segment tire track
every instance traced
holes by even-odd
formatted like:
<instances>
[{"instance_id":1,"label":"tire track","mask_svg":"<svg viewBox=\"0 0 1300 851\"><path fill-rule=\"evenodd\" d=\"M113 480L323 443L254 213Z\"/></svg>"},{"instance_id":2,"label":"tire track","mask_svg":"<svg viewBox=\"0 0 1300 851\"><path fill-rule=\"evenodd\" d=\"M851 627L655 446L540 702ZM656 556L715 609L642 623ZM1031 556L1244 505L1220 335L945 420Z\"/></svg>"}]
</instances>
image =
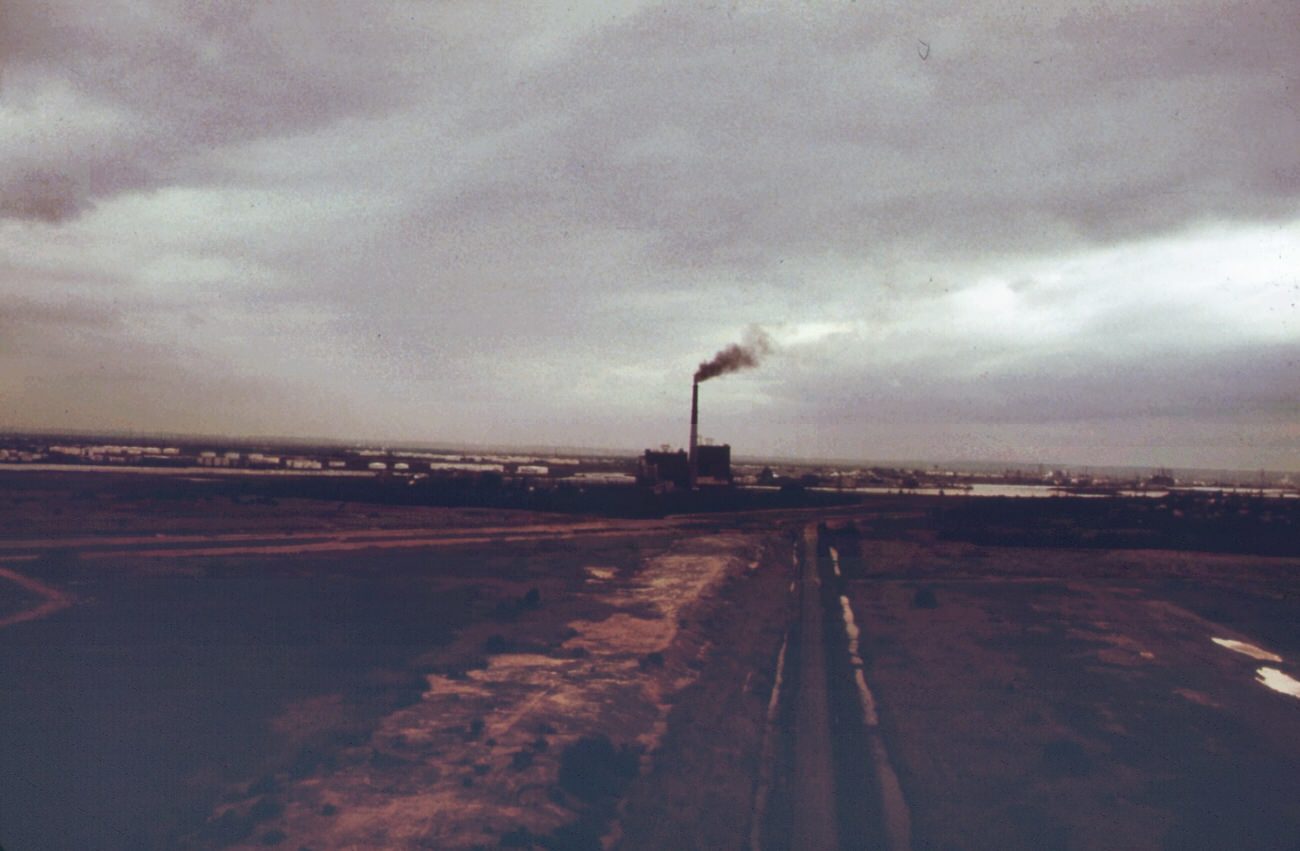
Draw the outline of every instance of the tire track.
<instances>
[{"instance_id":1,"label":"tire track","mask_svg":"<svg viewBox=\"0 0 1300 851\"><path fill-rule=\"evenodd\" d=\"M0 618L0 628L43 618L72 605L74 597L62 591L9 568L0 567L0 576L43 598L37 606ZM31 561L35 557L8 557L4 561Z\"/></svg>"}]
</instances>

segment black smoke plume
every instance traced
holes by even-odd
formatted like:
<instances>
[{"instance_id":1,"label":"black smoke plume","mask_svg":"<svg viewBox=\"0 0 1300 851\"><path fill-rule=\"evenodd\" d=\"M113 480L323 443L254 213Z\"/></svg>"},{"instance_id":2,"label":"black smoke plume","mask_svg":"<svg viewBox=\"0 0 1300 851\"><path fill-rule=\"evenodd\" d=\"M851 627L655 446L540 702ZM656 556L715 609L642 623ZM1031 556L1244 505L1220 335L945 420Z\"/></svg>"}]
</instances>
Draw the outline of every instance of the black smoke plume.
<instances>
[{"instance_id":1,"label":"black smoke plume","mask_svg":"<svg viewBox=\"0 0 1300 851\"><path fill-rule=\"evenodd\" d=\"M761 328L753 327L747 331L743 343L733 343L722 349L711 359L700 364L694 376L694 382L702 382L718 376L754 367L758 365L762 357L770 353L774 347L771 340Z\"/></svg>"}]
</instances>

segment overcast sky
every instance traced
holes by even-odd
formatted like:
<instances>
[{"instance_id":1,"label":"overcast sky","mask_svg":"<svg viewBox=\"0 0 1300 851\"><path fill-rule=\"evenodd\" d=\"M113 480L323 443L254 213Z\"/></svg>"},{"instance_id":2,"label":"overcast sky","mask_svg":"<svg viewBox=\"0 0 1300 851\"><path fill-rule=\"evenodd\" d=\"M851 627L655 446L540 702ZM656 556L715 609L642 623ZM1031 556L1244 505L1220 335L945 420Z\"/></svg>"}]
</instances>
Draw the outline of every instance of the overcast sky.
<instances>
[{"instance_id":1,"label":"overcast sky","mask_svg":"<svg viewBox=\"0 0 1300 851\"><path fill-rule=\"evenodd\" d=\"M226 3L5 0L0 6L0 426L624 447L685 443L691 377L698 363L759 324L778 347L758 368L701 385L701 431L746 454L1300 469L1300 5L1296 2L923 3Z\"/></svg>"}]
</instances>

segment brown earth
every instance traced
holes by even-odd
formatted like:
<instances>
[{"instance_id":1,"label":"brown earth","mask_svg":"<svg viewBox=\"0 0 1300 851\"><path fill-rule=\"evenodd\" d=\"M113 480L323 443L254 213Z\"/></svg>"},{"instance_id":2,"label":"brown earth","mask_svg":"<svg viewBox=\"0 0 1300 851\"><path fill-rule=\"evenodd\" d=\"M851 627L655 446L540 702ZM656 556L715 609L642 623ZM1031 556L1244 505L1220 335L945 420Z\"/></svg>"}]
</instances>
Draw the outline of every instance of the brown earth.
<instances>
[{"instance_id":1,"label":"brown earth","mask_svg":"<svg viewBox=\"0 0 1300 851\"><path fill-rule=\"evenodd\" d=\"M20 619L0 632L0 649L15 677L0 706L8 736L22 736L0 804L0 842L110 848L329 847L440 848L545 845L580 848L623 838L628 847L658 847L688 835L697 847L736 846L747 838L772 668L788 623L789 541L779 522L624 521L495 512L326 505L294 500L233 509L196 502L130 503L109 490L59 514L54 498L16 503L35 525L12 524L0 545ZM607 790L584 788L583 773L604 778ZM89 679L64 678L68 668L93 670ZM67 705L57 714L42 711L50 699Z\"/></svg>"},{"instance_id":2,"label":"brown earth","mask_svg":"<svg viewBox=\"0 0 1300 851\"><path fill-rule=\"evenodd\" d=\"M913 814L914 849L1094 849L1293 848L1300 839L1300 811L1294 804L1295 779L1300 776L1300 700L1266 689L1256 678L1261 662L1212 643L1216 636L1261 645L1285 659L1277 666L1297 676L1300 667L1300 560L1146 551L1008 549L936 542L916 533L911 540L866 540L861 543L861 572L846 585L863 632L868 677L881 707L881 720Z\"/></svg>"},{"instance_id":3,"label":"brown earth","mask_svg":"<svg viewBox=\"0 0 1300 851\"><path fill-rule=\"evenodd\" d=\"M1300 769L1300 700L1265 688L1258 673L1266 666L1300 677L1300 560L1177 552L980 546L938 539L928 512L936 500L882 499L867 507L632 520L296 500L156 499L98 483L42 490L29 478L22 491L0 492L0 656L8 686L0 695L0 744L8 769L0 784L0 841L5 847L568 848L739 848L767 835L753 825L754 799L765 776L776 784L768 822L790 822L788 729L773 751L766 722L778 653L797 618L792 551L803 528L820 520L844 570L834 590L847 596L879 724L869 738L896 773L916 849L1293 848L1300 836L1292 790ZM844 784L873 782L862 767L837 765L838 804L863 807L839 819L867 834L880 815ZM856 691L831 682L836 734L854 735Z\"/></svg>"},{"instance_id":4,"label":"brown earth","mask_svg":"<svg viewBox=\"0 0 1300 851\"><path fill-rule=\"evenodd\" d=\"M537 577L537 607L527 605L529 589L519 591L523 606L516 612L470 624L448 646L426 655L429 687L418 702L381 720L367 741L340 752L338 763L299 777L276 777L275 816L259 820L250 847L271 839L309 847L467 848L536 842L572 847L594 845L602 834L618 835L617 794L606 800L561 781L565 755L579 740L604 738L632 757L630 782L643 762L651 773L631 787L625 804L631 835L642 841L644 816L667 809L699 821L700 836L726 834L735 842L746 833L756 757L766 697L763 681L754 682L752 661L770 665L762 647L780 639L780 626L757 626L740 616L736 606L763 596L785 582L762 537L732 533L628 541L620 558L603 551L593 564L576 560L563 585ZM729 798L724 808L698 798L699 772L706 754L680 737L720 729L708 749L716 793ZM735 718L713 715L706 726L694 718L706 708L722 710L700 691L727 693ZM714 644L737 626L769 641L742 641L736 650ZM220 820L227 810L243 817L268 798L253 794L213 815ZM677 695L694 688L686 702ZM677 733L664 743L670 725Z\"/></svg>"}]
</instances>

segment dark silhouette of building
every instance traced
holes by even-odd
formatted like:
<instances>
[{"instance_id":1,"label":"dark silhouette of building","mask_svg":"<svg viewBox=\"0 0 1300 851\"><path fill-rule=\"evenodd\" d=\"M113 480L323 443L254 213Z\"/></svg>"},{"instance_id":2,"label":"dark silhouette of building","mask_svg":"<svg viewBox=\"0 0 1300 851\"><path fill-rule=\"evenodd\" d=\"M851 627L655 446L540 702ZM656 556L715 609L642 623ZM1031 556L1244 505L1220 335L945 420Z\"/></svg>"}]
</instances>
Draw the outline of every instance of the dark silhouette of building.
<instances>
[{"instance_id":1,"label":"dark silhouette of building","mask_svg":"<svg viewBox=\"0 0 1300 851\"><path fill-rule=\"evenodd\" d=\"M640 462L637 477L638 483L642 485L656 487L668 484L680 489L688 489L690 485L690 466L687 452L683 450L672 451L647 449Z\"/></svg>"},{"instance_id":2,"label":"dark silhouette of building","mask_svg":"<svg viewBox=\"0 0 1300 851\"><path fill-rule=\"evenodd\" d=\"M725 444L721 445L704 444L697 447L697 485L730 484L732 480L730 450L730 446Z\"/></svg>"},{"instance_id":3,"label":"dark silhouette of building","mask_svg":"<svg viewBox=\"0 0 1300 851\"><path fill-rule=\"evenodd\" d=\"M691 489L691 467L690 456L686 451L646 450L639 463L637 478L639 484L652 487L661 487L668 483L678 489ZM730 446L704 444L696 446L697 486L713 486L732 483Z\"/></svg>"}]
</instances>

